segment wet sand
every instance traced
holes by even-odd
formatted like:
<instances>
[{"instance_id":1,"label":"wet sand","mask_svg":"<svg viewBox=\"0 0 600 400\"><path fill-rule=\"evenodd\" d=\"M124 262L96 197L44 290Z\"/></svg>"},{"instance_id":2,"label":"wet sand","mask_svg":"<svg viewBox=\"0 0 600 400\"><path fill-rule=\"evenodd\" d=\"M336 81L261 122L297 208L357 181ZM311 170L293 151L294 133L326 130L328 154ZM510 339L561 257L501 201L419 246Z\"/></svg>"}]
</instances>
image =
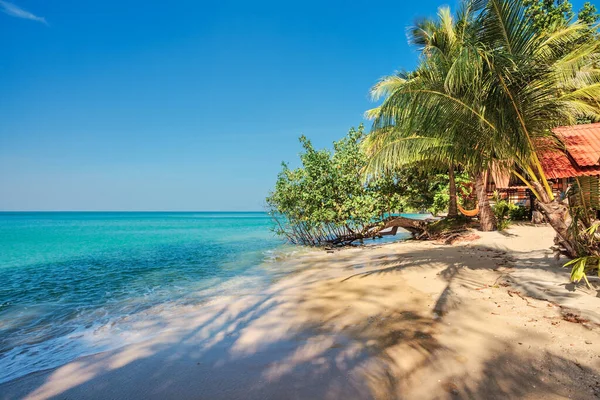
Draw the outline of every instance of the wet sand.
<instances>
[{"instance_id":1,"label":"wet sand","mask_svg":"<svg viewBox=\"0 0 600 400\"><path fill-rule=\"evenodd\" d=\"M184 308L161 323L165 327L159 336L135 345L79 359L56 369L32 374L0 386L1 399L339 399L588 399L600 396L600 281L592 278L593 290L568 283L568 270L560 268L565 260L555 261L550 251L553 233L549 227L516 226L503 233L477 233L479 240L448 245L429 242L409 242L331 252L313 251L284 262L296 272L274 283L267 292L235 298L221 298L205 306Z\"/></svg>"}]
</instances>

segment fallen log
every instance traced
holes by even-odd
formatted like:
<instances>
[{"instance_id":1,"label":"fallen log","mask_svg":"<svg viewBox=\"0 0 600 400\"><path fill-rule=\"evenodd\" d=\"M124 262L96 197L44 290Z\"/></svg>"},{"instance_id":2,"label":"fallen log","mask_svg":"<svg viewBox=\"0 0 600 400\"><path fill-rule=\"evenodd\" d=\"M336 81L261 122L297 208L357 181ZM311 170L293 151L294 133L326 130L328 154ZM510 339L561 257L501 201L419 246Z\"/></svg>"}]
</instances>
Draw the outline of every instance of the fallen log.
<instances>
[{"instance_id":1,"label":"fallen log","mask_svg":"<svg viewBox=\"0 0 600 400\"><path fill-rule=\"evenodd\" d=\"M383 226L380 230L387 229L391 227L398 228L402 228L408 230L414 236L419 236L425 234L427 231L427 226L433 221L428 219L426 220L422 220L412 219L404 217L389 217L383 221Z\"/></svg>"},{"instance_id":2,"label":"fallen log","mask_svg":"<svg viewBox=\"0 0 600 400\"><path fill-rule=\"evenodd\" d=\"M351 245L354 241L374 238L389 235L395 235L399 228L403 228L412 234L415 239L424 239L429 237L429 233L427 231L427 227L433 220L418 220L397 216L393 216L376 223L371 224L363 228L361 232L356 232L338 237L328 242L329 245L342 246ZM392 228L391 233L381 232L390 228Z\"/></svg>"},{"instance_id":3,"label":"fallen log","mask_svg":"<svg viewBox=\"0 0 600 400\"><path fill-rule=\"evenodd\" d=\"M434 220L431 219L423 220L412 219L399 216L392 216L360 227L350 226L347 224L341 226L325 223L321 225L314 226L301 222L288 224L282 223L275 217L279 227L278 232L286 237L290 243L314 247L323 247L327 248L348 246L359 240L375 238L397 234L399 228L403 228L412 234L415 239L427 239L431 237L427 229Z\"/></svg>"}]
</instances>

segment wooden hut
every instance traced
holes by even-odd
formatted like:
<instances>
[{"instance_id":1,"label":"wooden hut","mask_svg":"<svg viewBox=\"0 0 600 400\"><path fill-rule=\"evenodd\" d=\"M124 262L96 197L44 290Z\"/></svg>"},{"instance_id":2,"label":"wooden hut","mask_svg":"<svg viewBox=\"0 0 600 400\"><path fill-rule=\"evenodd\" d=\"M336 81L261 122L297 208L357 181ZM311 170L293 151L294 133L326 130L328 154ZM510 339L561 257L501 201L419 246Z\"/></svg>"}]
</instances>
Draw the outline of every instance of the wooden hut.
<instances>
[{"instance_id":1,"label":"wooden hut","mask_svg":"<svg viewBox=\"0 0 600 400\"><path fill-rule=\"evenodd\" d=\"M552 149L540 152L539 157L548 178L552 183L555 195L564 197L566 193L582 192L583 196L575 196L569 201L585 201L588 206L600 211L600 123L558 127L553 131L561 140L564 145L564 150ZM514 203L525 203L529 198L529 191L519 180L511 176L492 169L489 174L487 190L490 195L497 191Z\"/></svg>"}]
</instances>

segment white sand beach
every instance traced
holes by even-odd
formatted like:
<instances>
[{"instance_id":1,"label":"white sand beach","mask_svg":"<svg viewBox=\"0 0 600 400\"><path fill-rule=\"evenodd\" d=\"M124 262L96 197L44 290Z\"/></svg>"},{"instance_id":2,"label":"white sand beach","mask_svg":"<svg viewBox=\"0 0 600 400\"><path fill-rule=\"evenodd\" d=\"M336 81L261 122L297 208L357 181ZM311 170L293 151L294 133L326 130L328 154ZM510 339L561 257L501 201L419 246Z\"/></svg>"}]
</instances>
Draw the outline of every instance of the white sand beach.
<instances>
[{"instance_id":1,"label":"white sand beach","mask_svg":"<svg viewBox=\"0 0 600 400\"><path fill-rule=\"evenodd\" d=\"M53 370L32 374L0 386L0 398L5 399L167 399L564 399L590 399L600 396L600 284L597 278L590 279L595 289L569 283L569 271L561 266L565 260L556 261L550 250L554 233L552 228L517 225L504 232L476 233L480 239L448 245L426 242L409 242L334 251L309 251L284 263L296 272L272 285L266 293L220 299L204 306L178 310L165 323L161 334L149 340L116 350L81 358Z\"/></svg>"}]
</instances>

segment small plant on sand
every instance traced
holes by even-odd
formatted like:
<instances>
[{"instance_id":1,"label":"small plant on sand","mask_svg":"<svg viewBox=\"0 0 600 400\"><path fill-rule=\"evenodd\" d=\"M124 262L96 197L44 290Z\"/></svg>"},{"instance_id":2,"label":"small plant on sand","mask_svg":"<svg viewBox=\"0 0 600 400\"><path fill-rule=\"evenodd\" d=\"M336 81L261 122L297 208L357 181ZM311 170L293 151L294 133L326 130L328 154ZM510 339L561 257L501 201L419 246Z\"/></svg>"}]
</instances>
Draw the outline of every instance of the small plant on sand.
<instances>
[{"instance_id":1,"label":"small plant on sand","mask_svg":"<svg viewBox=\"0 0 600 400\"><path fill-rule=\"evenodd\" d=\"M600 277L600 256L585 256L572 260L564 265L566 267L571 267L571 273L570 277L571 281L577 283L581 281L582 279L585 280L587 286L591 289L592 287L589 282L587 278L586 274L595 270L597 270Z\"/></svg>"},{"instance_id":2,"label":"small plant on sand","mask_svg":"<svg viewBox=\"0 0 600 400\"><path fill-rule=\"evenodd\" d=\"M578 283L582 280L586 281L587 286L592 288L585 274L592 273L595 269L600 277L600 221L589 222L594 220L595 211L578 205L572 205L570 209L570 215L572 216L571 227L573 234L577 239L577 245L576 249L578 256L564 265L564 267L571 267L571 281ZM589 228L582 228L585 226L589 226Z\"/></svg>"}]
</instances>

